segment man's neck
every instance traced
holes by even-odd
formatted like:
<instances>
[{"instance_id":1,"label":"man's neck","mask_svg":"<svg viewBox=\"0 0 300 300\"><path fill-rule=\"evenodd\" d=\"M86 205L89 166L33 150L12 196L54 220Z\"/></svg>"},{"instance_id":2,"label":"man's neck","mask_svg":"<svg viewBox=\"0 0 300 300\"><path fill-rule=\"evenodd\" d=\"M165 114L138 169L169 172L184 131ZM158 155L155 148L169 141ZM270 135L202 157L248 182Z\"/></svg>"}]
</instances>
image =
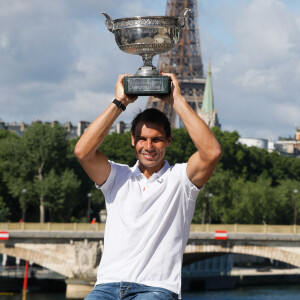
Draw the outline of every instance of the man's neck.
<instances>
[{"instance_id":1,"label":"man's neck","mask_svg":"<svg viewBox=\"0 0 300 300\"><path fill-rule=\"evenodd\" d=\"M140 162L139 160L138 165L138 166L142 174L143 173L148 180L153 174L158 172L159 171L163 168L165 163L164 160L163 161L159 163L159 165L152 167L146 168L148 167L143 166Z\"/></svg>"}]
</instances>

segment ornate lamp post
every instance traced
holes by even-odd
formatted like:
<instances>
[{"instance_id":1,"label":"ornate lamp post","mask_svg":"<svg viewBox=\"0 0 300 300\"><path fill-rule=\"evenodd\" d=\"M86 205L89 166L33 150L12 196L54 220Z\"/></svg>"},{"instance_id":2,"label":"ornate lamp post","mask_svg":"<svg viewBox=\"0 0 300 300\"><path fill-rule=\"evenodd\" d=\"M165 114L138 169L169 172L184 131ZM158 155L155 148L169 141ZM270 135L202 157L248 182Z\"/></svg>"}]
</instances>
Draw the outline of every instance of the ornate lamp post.
<instances>
[{"instance_id":1,"label":"ornate lamp post","mask_svg":"<svg viewBox=\"0 0 300 300\"><path fill-rule=\"evenodd\" d=\"M211 193L208 194L209 204L209 224L211 224L212 216L212 200L213 194Z\"/></svg>"},{"instance_id":2,"label":"ornate lamp post","mask_svg":"<svg viewBox=\"0 0 300 300\"><path fill-rule=\"evenodd\" d=\"M25 218L26 206L26 195L27 191L24 187L24 189L22 189L22 221L25 222Z\"/></svg>"},{"instance_id":3,"label":"ornate lamp post","mask_svg":"<svg viewBox=\"0 0 300 300\"><path fill-rule=\"evenodd\" d=\"M294 196L294 225L298 224L297 223L297 198L298 190L296 189L293 190Z\"/></svg>"},{"instance_id":4,"label":"ornate lamp post","mask_svg":"<svg viewBox=\"0 0 300 300\"><path fill-rule=\"evenodd\" d=\"M88 199L88 203L87 218L87 223L91 222L90 221L91 206L91 198L92 194L90 193L87 194Z\"/></svg>"}]
</instances>

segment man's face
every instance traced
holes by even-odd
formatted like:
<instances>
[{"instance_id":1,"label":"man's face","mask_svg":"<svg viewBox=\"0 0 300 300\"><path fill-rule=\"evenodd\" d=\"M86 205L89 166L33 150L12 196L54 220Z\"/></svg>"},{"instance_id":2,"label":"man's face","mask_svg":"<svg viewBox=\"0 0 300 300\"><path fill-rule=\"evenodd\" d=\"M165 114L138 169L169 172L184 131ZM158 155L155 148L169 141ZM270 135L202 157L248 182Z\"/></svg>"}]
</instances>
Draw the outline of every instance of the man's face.
<instances>
[{"instance_id":1,"label":"man's face","mask_svg":"<svg viewBox=\"0 0 300 300\"><path fill-rule=\"evenodd\" d=\"M167 140L163 126L148 122L144 123L141 122L137 124L135 131L135 137L131 136L132 142L133 147L134 145L136 155L139 161L139 166L142 172L147 169L150 174L160 171L164 164L164 159L166 148L170 145L171 141L171 136Z\"/></svg>"}]
</instances>

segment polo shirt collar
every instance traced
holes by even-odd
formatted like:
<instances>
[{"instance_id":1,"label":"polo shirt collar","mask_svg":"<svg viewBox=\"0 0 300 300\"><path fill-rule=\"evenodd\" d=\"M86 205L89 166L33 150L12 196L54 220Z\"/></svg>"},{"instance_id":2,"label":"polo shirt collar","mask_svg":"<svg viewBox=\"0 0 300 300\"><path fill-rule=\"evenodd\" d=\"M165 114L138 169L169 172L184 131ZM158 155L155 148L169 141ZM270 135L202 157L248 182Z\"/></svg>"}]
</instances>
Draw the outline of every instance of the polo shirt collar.
<instances>
[{"instance_id":1,"label":"polo shirt collar","mask_svg":"<svg viewBox=\"0 0 300 300\"><path fill-rule=\"evenodd\" d=\"M152 174L152 176L148 179L152 178L150 179L154 180L162 176L170 166L167 160L164 161L164 166L156 173ZM138 160L135 165L131 168L132 170L132 176L138 178L136 179L141 179L145 177L143 173L142 174L138 166Z\"/></svg>"}]
</instances>

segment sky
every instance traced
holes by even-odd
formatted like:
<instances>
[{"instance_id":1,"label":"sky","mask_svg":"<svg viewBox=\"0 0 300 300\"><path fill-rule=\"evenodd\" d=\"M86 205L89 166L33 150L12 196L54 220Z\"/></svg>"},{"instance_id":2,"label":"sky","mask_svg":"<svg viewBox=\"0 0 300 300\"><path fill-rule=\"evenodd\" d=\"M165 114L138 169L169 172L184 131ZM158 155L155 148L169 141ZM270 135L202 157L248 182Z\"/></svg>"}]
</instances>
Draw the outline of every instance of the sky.
<instances>
[{"instance_id":1,"label":"sky","mask_svg":"<svg viewBox=\"0 0 300 300\"><path fill-rule=\"evenodd\" d=\"M107 30L101 12L106 12L114 19L126 17L158 15L165 15L166 0L109 0L53 0L49 1L35 0L0 0L0 119L7 123L24 121L29 124L35 120L48 121L58 120L61 124L70 121L75 125L81 120L92 121L107 107L114 97L114 88L118 75L124 73L134 74L143 63L140 57L124 53L116 45L113 34ZM295 125L300 126L300 97L299 93L300 79L300 0L198 0L198 10L201 50L205 75L209 61L212 66L214 101L223 130L237 130L241 137L264 138L293 137L295 133ZM137 101L128 107L118 120L129 122L140 109L145 109L147 97L140 97Z\"/></svg>"}]
</instances>

